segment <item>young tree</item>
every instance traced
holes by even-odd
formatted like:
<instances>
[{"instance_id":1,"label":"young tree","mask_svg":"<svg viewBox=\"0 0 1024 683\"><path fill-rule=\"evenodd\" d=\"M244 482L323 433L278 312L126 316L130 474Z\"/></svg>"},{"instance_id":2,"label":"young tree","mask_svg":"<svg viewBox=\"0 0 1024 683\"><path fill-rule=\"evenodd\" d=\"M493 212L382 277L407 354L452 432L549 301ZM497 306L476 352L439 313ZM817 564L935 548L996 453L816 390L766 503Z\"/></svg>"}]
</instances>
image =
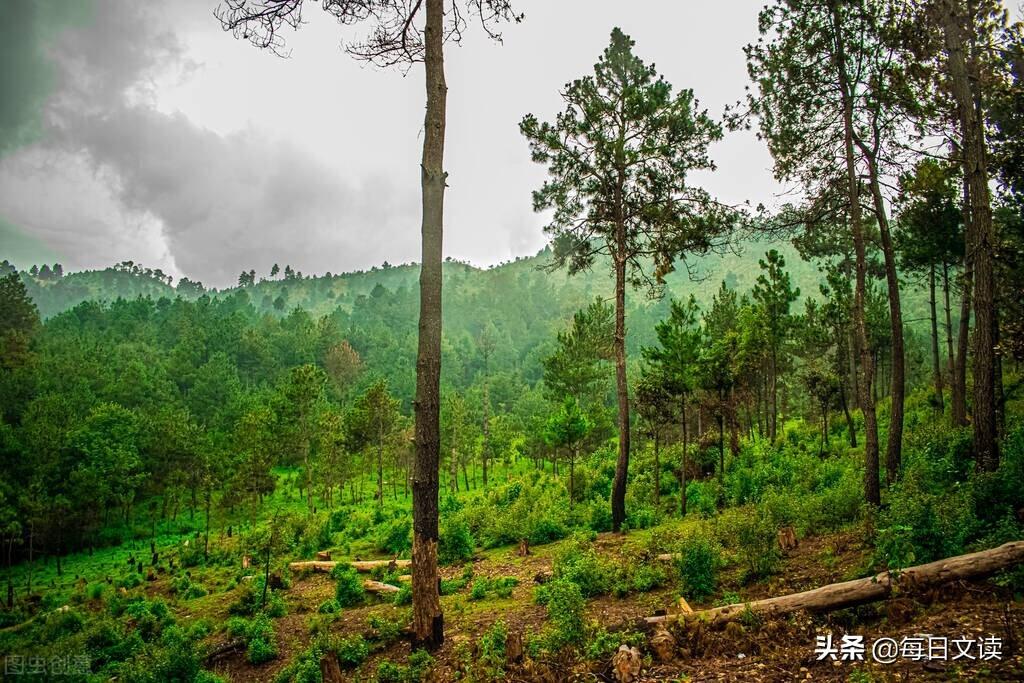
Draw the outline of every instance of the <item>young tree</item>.
<instances>
[{"instance_id":1,"label":"young tree","mask_svg":"<svg viewBox=\"0 0 1024 683\"><path fill-rule=\"evenodd\" d=\"M284 433L297 460L302 463L308 511L313 511L312 470L311 455L314 445L316 417L323 401L326 375L320 368L310 363L293 368L289 374L282 388L280 398L282 402L281 414L284 418L283 427Z\"/></svg>"},{"instance_id":2,"label":"young tree","mask_svg":"<svg viewBox=\"0 0 1024 683\"><path fill-rule=\"evenodd\" d=\"M573 397L584 412L594 416L602 412L608 385L608 363L613 360L612 343L614 332L614 309L598 297L586 308L574 313L572 326L568 329L558 332L556 349L542 360L544 388L549 398L556 403L561 403L566 395Z\"/></svg>"},{"instance_id":3,"label":"young tree","mask_svg":"<svg viewBox=\"0 0 1024 683\"><path fill-rule=\"evenodd\" d=\"M566 396L558 410L550 416L545 426L544 437L546 444L555 449L564 448L569 465L569 505L572 509L575 498L575 464L579 456L579 448L590 427L590 423L586 415L581 410L578 402L573 396Z\"/></svg>"},{"instance_id":4,"label":"young tree","mask_svg":"<svg viewBox=\"0 0 1024 683\"><path fill-rule=\"evenodd\" d=\"M740 354L740 336L738 322L741 307L735 292L723 283L713 300L711 308L704 314L701 346L699 355L700 385L705 392L717 423L719 434L719 461L716 473L720 482L724 476L724 437L726 421L731 423L734 409L733 391L738 381L738 370Z\"/></svg>"},{"instance_id":5,"label":"young tree","mask_svg":"<svg viewBox=\"0 0 1024 683\"><path fill-rule=\"evenodd\" d=\"M609 259L615 278L615 329L613 344L615 357L619 444L611 504L613 530L619 531L625 518L625 497L630 450L629 393L626 372L626 346L625 301L627 284L647 286L652 293L658 292L661 278L673 269L676 258L711 250L723 239L732 223L733 212L714 201L707 192L686 182L689 171L715 168L707 152L710 143L721 138L721 127L697 107L692 90L673 93L671 86L633 54L634 42L616 27L592 74L567 84L562 96L568 107L551 123L539 121L532 113L523 118L519 128L529 141L533 161L547 165L551 177L533 197L535 211L554 209L554 218L544 230L553 237L554 267L568 266L570 274L589 269L599 257Z\"/></svg>"},{"instance_id":6,"label":"young tree","mask_svg":"<svg viewBox=\"0 0 1024 683\"><path fill-rule=\"evenodd\" d=\"M905 272L925 274L928 283L931 325L933 378L939 411L944 410L944 385L939 348L939 324L936 287L937 278L941 277L944 303L947 355L950 374L955 372L949 289L949 270L962 261L964 252L961 211L957 204L950 169L934 160L927 159L920 162L913 171L902 178L903 202L899 214L899 228L896 237L901 266ZM957 382L951 382L953 412L962 411L965 398Z\"/></svg>"},{"instance_id":7,"label":"young tree","mask_svg":"<svg viewBox=\"0 0 1024 683\"><path fill-rule=\"evenodd\" d=\"M766 253L766 259L759 259L759 265L763 272L759 275L752 294L759 307L766 325L765 329L769 360L769 390L768 395L770 406L768 425L768 438L774 442L777 434L777 420L778 412L777 389L780 359L780 355L787 340L793 320L789 312L790 306L800 295L800 288L792 288L789 273L785 271L785 259L777 250L773 249Z\"/></svg>"},{"instance_id":8,"label":"young tree","mask_svg":"<svg viewBox=\"0 0 1024 683\"><path fill-rule=\"evenodd\" d=\"M687 303L671 300L669 317L656 324L655 331L659 346L643 348L642 353L651 368L651 378L661 384L662 390L679 402L682 443L681 463L679 467L681 496L680 509L682 515L686 515L686 474L689 440L687 407L689 399L696 386L701 338L701 333L697 318L699 309L692 295Z\"/></svg>"},{"instance_id":9,"label":"young tree","mask_svg":"<svg viewBox=\"0 0 1024 683\"><path fill-rule=\"evenodd\" d=\"M509 0L415 0L324 0L323 8L345 26L369 21L374 27L365 41L349 44L347 51L359 59L386 66L424 63L426 102L421 170L422 222L422 256L420 278L420 315L417 358L417 385L414 403L416 454L413 481L414 540L413 545L413 630L417 641L434 649L443 643L443 618L439 601L436 558L438 537L438 471L440 447L440 397L443 200L447 174L443 169L447 89L444 68L444 42L461 40L466 25L464 8L477 15L481 25L491 38L500 39L493 26L498 22L523 18L513 13ZM283 26L298 28L302 22L303 1L280 2L276 0L226 0L218 15L225 29L261 48L279 51L283 42L277 31Z\"/></svg>"},{"instance_id":10,"label":"young tree","mask_svg":"<svg viewBox=\"0 0 1024 683\"><path fill-rule=\"evenodd\" d=\"M375 456L377 488L376 497L378 507L383 506L383 472L386 452L390 449L400 414L398 408L400 403L390 395L386 380L377 380L357 400L347 416L347 431L349 435L350 448L354 451L361 451L372 447Z\"/></svg>"}]
</instances>

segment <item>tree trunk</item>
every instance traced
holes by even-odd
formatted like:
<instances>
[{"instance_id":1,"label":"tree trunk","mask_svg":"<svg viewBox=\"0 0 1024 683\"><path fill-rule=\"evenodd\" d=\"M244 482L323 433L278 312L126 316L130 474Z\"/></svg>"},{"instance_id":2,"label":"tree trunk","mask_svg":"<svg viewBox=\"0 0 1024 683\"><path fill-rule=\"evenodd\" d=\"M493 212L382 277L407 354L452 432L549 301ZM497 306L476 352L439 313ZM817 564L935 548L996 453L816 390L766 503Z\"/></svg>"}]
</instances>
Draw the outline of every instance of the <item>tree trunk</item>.
<instances>
[{"instance_id":1,"label":"tree trunk","mask_svg":"<svg viewBox=\"0 0 1024 683\"><path fill-rule=\"evenodd\" d=\"M770 356L769 389L770 412L768 418L768 436L770 441L775 442L777 435L777 423L778 415L777 392L777 351L773 346Z\"/></svg>"},{"instance_id":2,"label":"tree trunk","mask_svg":"<svg viewBox=\"0 0 1024 683\"><path fill-rule=\"evenodd\" d=\"M905 569L897 574L886 571L874 576L828 585L812 590L745 603L740 603L699 611L686 618L716 626L742 618L748 611L764 616L775 617L803 610L812 611L830 611L889 598L897 590L920 590L952 581L984 577L1024 562L1024 541L1015 541L984 551L949 558ZM644 619L648 625L679 619L679 615L662 615Z\"/></svg>"},{"instance_id":3,"label":"tree trunk","mask_svg":"<svg viewBox=\"0 0 1024 683\"><path fill-rule=\"evenodd\" d=\"M686 475L688 440L688 431L686 403L686 399L684 394L681 404L682 439L683 443L680 472L680 506L681 516L685 516L687 512L687 501L686 492L687 482Z\"/></svg>"},{"instance_id":4,"label":"tree trunk","mask_svg":"<svg viewBox=\"0 0 1024 683\"><path fill-rule=\"evenodd\" d=\"M660 447L659 432L657 428L654 431L654 501L656 509L660 507Z\"/></svg>"},{"instance_id":5,"label":"tree trunk","mask_svg":"<svg viewBox=\"0 0 1024 683\"><path fill-rule=\"evenodd\" d=\"M376 476L377 484L377 506L382 508L383 504L383 445L379 441L377 451Z\"/></svg>"},{"instance_id":6,"label":"tree trunk","mask_svg":"<svg viewBox=\"0 0 1024 683\"><path fill-rule=\"evenodd\" d=\"M943 266L943 282L942 287L943 291L947 355L947 361L948 371L950 378L951 390L952 392L952 385L956 382L953 378L956 364L953 347L953 341L950 299L949 266L944 261Z\"/></svg>"},{"instance_id":7,"label":"tree trunk","mask_svg":"<svg viewBox=\"0 0 1024 683\"><path fill-rule=\"evenodd\" d=\"M880 186L874 153L868 154L865 148L869 169L869 183L881 239L887 285L891 333L890 375L889 380L891 403L886 459L886 473L887 483L891 484L896 481L901 466L905 395L905 356L901 301L894 248L887 214Z\"/></svg>"},{"instance_id":8,"label":"tree trunk","mask_svg":"<svg viewBox=\"0 0 1024 683\"><path fill-rule=\"evenodd\" d=\"M977 467L984 471L995 471L999 461L998 445L996 440L995 345L994 239L983 123L980 110L980 99L973 90L966 55L969 36L964 35L964 23L969 21L973 35L974 16L962 17L954 0L946 0L943 6L943 31L946 48L949 84L956 103L962 138L962 158L965 182L969 190L970 225L966 242L973 266L973 305L975 320L973 371L973 426L974 448Z\"/></svg>"},{"instance_id":9,"label":"tree trunk","mask_svg":"<svg viewBox=\"0 0 1024 683\"><path fill-rule=\"evenodd\" d=\"M724 415L720 409L717 416L717 420L719 435L719 460L717 476L720 483L722 483L724 479Z\"/></svg>"},{"instance_id":10,"label":"tree trunk","mask_svg":"<svg viewBox=\"0 0 1024 683\"><path fill-rule=\"evenodd\" d=\"M621 223L617 231L619 241L618 254L615 258L615 287L616 293L614 347L616 375L616 391L618 406L618 430L619 434L618 453L611 500L613 531L619 532L626 516L625 499L630 451L630 437L628 389L626 373L625 330L625 277L626 263L624 252L626 247L624 227Z\"/></svg>"},{"instance_id":11,"label":"tree trunk","mask_svg":"<svg viewBox=\"0 0 1024 683\"><path fill-rule=\"evenodd\" d=\"M935 266L931 265L929 273L930 311L931 318L933 375L939 411L944 412L943 383L939 347L938 323L936 297L936 279Z\"/></svg>"},{"instance_id":12,"label":"tree trunk","mask_svg":"<svg viewBox=\"0 0 1024 683\"><path fill-rule=\"evenodd\" d=\"M847 401L845 386L840 382L839 396L841 405L847 425L848 430L850 447L854 449L857 445L855 425L854 425Z\"/></svg>"},{"instance_id":13,"label":"tree trunk","mask_svg":"<svg viewBox=\"0 0 1024 683\"><path fill-rule=\"evenodd\" d=\"M853 318L861 361L860 365L859 400L865 423L865 499L871 505L880 506L879 455L877 421L871 385L874 373L874 363L868 343L865 311L867 258L865 238L860 205L860 181L854 158L853 141L853 107L846 69L846 60L839 7L838 3L832 5L832 14L835 36L835 65L843 102L844 144L849 202L849 215L856 258L856 275Z\"/></svg>"},{"instance_id":14,"label":"tree trunk","mask_svg":"<svg viewBox=\"0 0 1024 683\"><path fill-rule=\"evenodd\" d=\"M417 381L414 405L415 419L415 462L413 486L413 541L412 558L413 632L416 644L432 649L439 648L444 639L443 617L440 606L437 561L438 529L438 487L440 436L439 424L441 352L443 231L443 204L446 176L443 167L447 89L444 76L443 29L444 0L426 0L425 46L426 107L421 175L422 201L422 259L420 279L420 313L418 334Z\"/></svg>"}]
</instances>

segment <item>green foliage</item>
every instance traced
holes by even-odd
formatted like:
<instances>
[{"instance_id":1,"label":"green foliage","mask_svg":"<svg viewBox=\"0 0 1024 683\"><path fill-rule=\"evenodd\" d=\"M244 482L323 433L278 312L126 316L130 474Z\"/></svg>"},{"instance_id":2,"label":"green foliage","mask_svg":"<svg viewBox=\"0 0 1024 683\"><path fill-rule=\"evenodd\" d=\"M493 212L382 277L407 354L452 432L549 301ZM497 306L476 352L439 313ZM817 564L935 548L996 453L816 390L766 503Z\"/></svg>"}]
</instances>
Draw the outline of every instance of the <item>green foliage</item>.
<instances>
[{"instance_id":1,"label":"green foliage","mask_svg":"<svg viewBox=\"0 0 1024 683\"><path fill-rule=\"evenodd\" d=\"M455 564L472 559L475 547L475 542L468 523L457 515L441 515L439 531L438 558L439 563L443 565Z\"/></svg>"},{"instance_id":2,"label":"green foliage","mask_svg":"<svg viewBox=\"0 0 1024 683\"><path fill-rule=\"evenodd\" d=\"M558 650L566 646L577 646L584 642L586 632L583 617L585 604L584 597L579 584L565 579L556 579L544 585L548 617L552 630L547 634L546 645L550 650Z\"/></svg>"},{"instance_id":3,"label":"green foliage","mask_svg":"<svg viewBox=\"0 0 1024 683\"><path fill-rule=\"evenodd\" d=\"M611 590L614 580L614 568L611 563L599 556L589 539L578 535L566 542L552 561L552 571L555 579L572 583L578 586L582 595L588 597L605 594Z\"/></svg>"},{"instance_id":4,"label":"green foliage","mask_svg":"<svg viewBox=\"0 0 1024 683\"><path fill-rule=\"evenodd\" d=\"M752 507L730 508L722 513L716 521L716 530L722 544L728 548L734 548L737 557L744 569L744 580L749 581L767 577L776 571L780 558L780 553L777 543L777 529L764 512Z\"/></svg>"},{"instance_id":5,"label":"green foliage","mask_svg":"<svg viewBox=\"0 0 1024 683\"><path fill-rule=\"evenodd\" d=\"M412 591L411 584L404 584L399 587L399 591L394 594L393 603L397 606L403 606L411 604L412 600Z\"/></svg>"},{"instance_id":6,"label":"green foliage","mask_svg":"<svg viewBox=\"0 0 1024 683\"><path fill-rule=\"evenodd\" d=\"M231 636L242 638L246 645L246 657L249 662L255 664L260 664L275 658L277 654L276 639L274 632L273 624L268 616L264 614L260 614L250 619L235 617L228 620L227 631Z\"/></svg>"},{"instance_id":7,"label":"green foliage","mask_svg":"<svg viewBox=\"0 0 1024 683\"><path fill-rule=\"evenodd\" d=\"M412 540L412 526L410 516L404 514L378 526L374 548L380 552L392 555L405 555L411 550Z\"/></svg>"},{"instance_id":8,"label":"green foliage","mask_svg":"<svg viewBox=\"0 0 1024 683\"><path fill-rule=\"evenodd\" d=\"M207 593L203 587L194 581L188 573L174 578L171 582L171 592L180 599L189 600L205 596Z\"/></svg>"},{"instance_id":9,"label":"green foliage","mask_svg":"<svg viewBox=\"0 0 1024 683\"><path fill-rule=\"evenodd\" d=\"M334 643L333 648L338 658L340 665L345 668L353 668L360 665L366 660L370 653L370 646L362 636L355 635L349 637L343 638Z\"/></svg>"},{"instance_id":10,"label":"green foliage","mask_svg":"<svg viewBox=\"0 0 1024 683\"><path fill-rule=\"evenodd\" d=\"M366 595L362 580L355 569L348 564L340 563L331 570L331 576L336 582L336 601L340 607L351 607L363 604Z\"/></svg>"},{"instance_id":11,"label":"green foliage","mask_svg":"<svg viewBox=\"0 0 1024 683\"><path fill-rule=\"evenodd\" d=\"M717 587L718 570L724 565L721 550L716 541L707 532L695 532L685 537L679 546L678 555L675 563L685 594L700 602L713 594Z\"/></svg>"},{"instance_id":12,"label":"green foliage","mask_svg":"<svg viewBox=\"0 0 1024 683\"><path fill-rule=\"evenodd\" d=\"M504 676L504 669L506 658L506 643L508 635L507 627L504 621L498 620L482 633L477 642L477 663L483 670L483 676L485 680L501 680Z\"/></svg>"}]
</instances>

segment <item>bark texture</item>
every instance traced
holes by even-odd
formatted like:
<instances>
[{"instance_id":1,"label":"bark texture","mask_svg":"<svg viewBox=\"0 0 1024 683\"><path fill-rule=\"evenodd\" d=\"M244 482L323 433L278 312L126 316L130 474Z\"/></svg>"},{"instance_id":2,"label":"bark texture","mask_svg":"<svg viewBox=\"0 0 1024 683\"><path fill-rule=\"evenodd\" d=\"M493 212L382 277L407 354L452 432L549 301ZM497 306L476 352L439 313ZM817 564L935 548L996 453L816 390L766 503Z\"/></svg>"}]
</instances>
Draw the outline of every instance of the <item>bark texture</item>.
<instances>
[{"instance_id":1,"label":"bark texture","mask_svg":"<svg viewBox=\"0 0 1024 683\"><path fill-rule=\"evenodd\" d=\"M412 488L413 526L412 572L413 632L416 644L432 649L440 647L444 639L443 616L440 607L437 562L438 526L438 492L440 441L440 393L443 237L443 206L446 175L443 169L447 89L444 72L443 41L444 0L426 0L425 57L426 107L421 175L422 205L422 261L420 277L420 312L418 332L417 377L414 406L415 420L415 458Z\"/></svg>"}]
</instances>

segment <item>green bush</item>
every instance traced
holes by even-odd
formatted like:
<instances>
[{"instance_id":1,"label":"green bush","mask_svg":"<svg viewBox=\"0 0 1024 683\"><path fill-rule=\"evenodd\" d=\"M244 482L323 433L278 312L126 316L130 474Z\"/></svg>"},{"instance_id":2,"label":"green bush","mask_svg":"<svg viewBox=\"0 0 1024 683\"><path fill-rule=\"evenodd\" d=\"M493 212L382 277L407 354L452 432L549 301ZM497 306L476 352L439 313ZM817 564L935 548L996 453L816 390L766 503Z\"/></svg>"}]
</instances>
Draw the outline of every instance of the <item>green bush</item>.
<instances>
[{"instance_id":1,"label":"green bush","mask_svg":"<svg viewBox=\"0 0 1024 683\"><path fill-rule=\"evenodd\" d=\"M399 591L394 594L393 603L397 606L403 606L411 604L412 600L412 591L411 584L404 584L399 587Z\"/></svg>"},{"instance_id":2,"label":"green bush","mask_svg":"<svg viewBox=\"0 0 1024 683\"><path fill-rule=\"evenodd\" d=\"M506 644L508 633L506 624L500 620L494 623L482 633L477 643L477 663L483 670L483 677L487 680L501 680L504 676L504 667L506 659Z\"/></svg>"},{"instance_id":3,"label":"green bush","mask_svg":"<svg viewBox=\"0 0 1024 683\"><path fill-rule=\"evenodd\" d=\"M544 586L546 595L548 617L553 629L545 640L549 649L557 650L563 647L579 645L584 641L586 633L583 619L585 602L579 585L566 579L555 579Z\"/></svg>"},{"instance_id":4,"label":"green bush","mask_svg":"<svg viewBox=\"0 0 1024 683\"><path fill-rule=\"evenodd\" d=\"M391 520L380 527L375 540L375 546L378 551L392 555L405 555L410 551L412 542L412 530L411 519L407 514Z\"/></svg>"},{"instance_id":5,"label":"green bush","mask_svg":"<svg viewBox=\"0 0 1024 683\"><path fill-rule=\"evenodd\" d=\"M752 506L727 509L716 520L719 539L724 546L734 548L736 556L744 569L744 581L750 581L768 576L776 571L780 558L780 553L777 543L777 530L766 515Z\"/></svg>"},{"instance_id":6,"label":"green bush","mask_svg":"<svg viewBox=\"0 0 1024 683\"><path fill-rule=\"evenodd\" d=\"M341 666L347 668L353 668L358 666L369 657L370 649L369 644L360 635L355 635L350 637L340 639L335 644L333 648L337 656Z\"/></svg>"},{"instance_id":7,"label":"green bush","mask_svg":"<svg viewBox=\"0 0 1024 683\"><path fill-rule=\"evenodd\" d=\"M554 558L552 568L554 578L571 582L577 585L585 598L607 593L611 590L614 579L614 568L610 563L602 559L593 548L591 542L578 534L568 541Z\"/></svg>"},{"instance_id":8,"label":"green bush","mask_svg":"<svg viewBox=\"0 0 1024 683\"><path fill-rule=\"evenodd\" d=\"M475 546L475 542L468 524L459 517L446 517L441 518L439 533L438 560L441 565L449 565L468 560L472 558Z\"/></svg>"},{"instance_id":9,"label":"green bush","mask_svg":"<svg viewBox=\"0 0 1024 683\"><path fill-rule=\"evenodd\" d=\"M675 563L684 592L695 601L701 601L713 594L717 586L717 576L719 568L723 565L720 547L709 534L694 532L683 539L679 547L678 556Z\"/></svg>"},{"instance_id":10,"label":"green bush","mask_svg":"<svg viewBox=\"0 0 1024 683\"><path fill-rule=\"evenodd\" d=\"M688 514L696 514L703 518L708 518L716 514L721 496L721 488L716 481L690 481L686 488Z\"/></svg>"},{"instance_id":11,"label":"green bush","mask_svg":"<svg viewBox=\"0 0 1024 683\"><path fill-rule=\"evenodd\" d=\"M365 591L362 580L355 569L347 564L338 563L332 570L331 576L336 582L336 601L340 607L350 607L362 604L365 599Z\"/></svg>"}]
</instances>

